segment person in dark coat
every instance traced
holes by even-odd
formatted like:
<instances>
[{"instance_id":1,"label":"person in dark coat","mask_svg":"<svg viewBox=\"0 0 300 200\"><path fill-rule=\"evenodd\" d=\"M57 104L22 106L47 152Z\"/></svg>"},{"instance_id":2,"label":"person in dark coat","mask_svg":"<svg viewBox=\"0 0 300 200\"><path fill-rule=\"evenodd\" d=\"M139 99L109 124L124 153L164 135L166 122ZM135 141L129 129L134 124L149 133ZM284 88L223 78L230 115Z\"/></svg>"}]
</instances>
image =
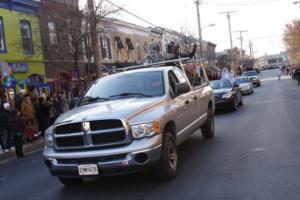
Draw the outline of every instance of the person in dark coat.
<instances>
[{"instance_id":1,"label":"person in dark coat","mask_svg":"<svg viewBox=\"0 0 300 200\"><path fill-rule=\"evenodd\" d=\"M10 125L9 121L10 115L10 105L9 103L5 103L4 102L2 111L0 115L1 127L1 145L4 152L9 152L11 148L11 142Z\"/></svg>"},{"instance_id":2,"label":"person in dark coat","mask_svg":"<svg viewBox=\"0 0 300 200\"><path fill-rule=\"evenodd\" d=\"M24 156L23 153L23 132L25 128L25 124L21 117L21 113L17 110L13 110L11 113L11 115L9 120L11 133L13 137L13 142L14 140L16 154L18 158L20 158Z\"/></svg>"},{"instance_id":3,"label":"person in dark coat","mask_svg":"<svg viewBox=\"0 0 300 200\"><path fill-rule=\"evenodd\" d=\"M297 81L299 87L300 85L300 68L298 67L295 71L295 77Z\"/></svg>"},{"instance_id":4,"label":"person in dark coat","mask_svg":"<svg viewBox=\"0 0 300 200\"><path fill-rule=\"evenodd\" d=\"M46 101L45 97L41 97L37 100L39 100L39 109L37 113L37 115L39 123L39 130L43 136L44 135L45 131L50 125L50 104Z\"/></svg>"}]
</instances>

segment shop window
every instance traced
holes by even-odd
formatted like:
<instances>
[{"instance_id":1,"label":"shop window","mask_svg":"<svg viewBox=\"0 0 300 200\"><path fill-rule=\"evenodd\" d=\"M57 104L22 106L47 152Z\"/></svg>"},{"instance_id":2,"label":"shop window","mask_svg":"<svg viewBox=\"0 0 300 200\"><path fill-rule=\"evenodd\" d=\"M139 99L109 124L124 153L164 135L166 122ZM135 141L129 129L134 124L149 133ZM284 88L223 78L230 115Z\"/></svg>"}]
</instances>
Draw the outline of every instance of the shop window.
<instances>
[{"instance_id":1,"label":"shop window","mask_svg":"<svg viewBox=\"0 0 300 200\"><path fill-rule=\"evenodd\" d=\"M23 46L23 50L25 54L33 54L33 46L32 37L31 26L29 21L21 20L23 21L20 21L21 34Z\"/></svg>"},{"instance_id":2,"label":"shop window","mask_svg":"<svg viewBox=\"0 0 300 200\"><path fill-rule=\"evenodd\" d=\"M6 47L4 34L4 30L2 17L0 17L0 52L4 52L6 51Z\"/></svg>"},{"instance_id":3,"label":"shop window","mask_svg":"<svg viewBox=\"0 0 300 200\"><path fill-rule=\"evenodd\" d=\"M100 37L101 51L102 55L102 59L112 59L111 49L110 42L110 38L103 36L105 37Z\"/></svg>"},{"instance_id":4,"label":"shop window","mask_svg":"<svg viewBox=\"0 0 300 200\"><path fill-rule=\"evenodd\" d=\"M50 45L57 46L58 46L58 39L56 25L54 22L48 21L48 23L49 37Z\"/></svg>"}]
</instances>

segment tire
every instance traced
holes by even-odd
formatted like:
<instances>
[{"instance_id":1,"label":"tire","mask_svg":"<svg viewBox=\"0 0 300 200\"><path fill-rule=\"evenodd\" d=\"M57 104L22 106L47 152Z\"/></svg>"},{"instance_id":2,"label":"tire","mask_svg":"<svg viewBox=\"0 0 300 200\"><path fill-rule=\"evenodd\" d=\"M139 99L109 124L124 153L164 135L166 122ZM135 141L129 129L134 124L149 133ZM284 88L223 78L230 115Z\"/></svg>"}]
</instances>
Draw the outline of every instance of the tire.
<instances>
[{"instance_id":1,"label":"tire","mask_svg":"<svg viewBox=\"0 0 300 200\"><path fill-rule=\"evenodd\" d=\"M173 134L169 132L165 132L163 136L163 142L161 156L159 161L155 169L155 174L158 179L164 181L170 180L176 177L177 173L178 159L177 146L176 148L175 138Z\"/></svg>"},{"instance_id":2,"label":"tire","mask_svg":"<svg viewBox=\"0 0 300 200\"><path fill-rule=\"evenodd\" d=\"M83 179L81 178L59 178L59 181L66 186L77 186L82 184L83 183Z\"/></svg>"},{"instance_id":3,"label":"tire","mask_svg":"<svg viewBox=\"0 0 300 200\"><path fill-rule=\"evenodd\" d=\"M243 97L241 96L239 104L241 106L243 106Z\"/></svg>"},{"instance_id":4,"label":"tire","mask_svg":"<svg viewBox=\"0 0 300 200\"><path fill-rule=\"evenodd\" d=\"M234 101L232 107L233 112L234 111L237 111L238 109L238 104L237 99L235 96Z\"/></svg>"},{"instance_id":5,"label":"tire","mask_svg":"<svg viewBox=\"0 0 300 200\"><path fill-rule=\"evenodd\" d=\"M207 121L205 123L201 128L202 136L206 139L208 139L214 137L215 127L214 120L214 116L213 112L211 108L209 108L207 113L208 117L207 115Z\"/></svg>"}]
</instances>

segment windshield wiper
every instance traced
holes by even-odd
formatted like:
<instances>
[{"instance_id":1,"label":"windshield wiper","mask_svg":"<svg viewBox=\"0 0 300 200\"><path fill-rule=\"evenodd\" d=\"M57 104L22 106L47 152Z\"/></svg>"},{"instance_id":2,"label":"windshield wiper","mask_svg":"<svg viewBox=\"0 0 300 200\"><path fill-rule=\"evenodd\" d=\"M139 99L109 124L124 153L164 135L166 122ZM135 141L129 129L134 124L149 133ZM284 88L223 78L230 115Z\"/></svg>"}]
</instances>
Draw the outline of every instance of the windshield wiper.
<instances>
[{"instance_id":1,"label":"windshield wiper","mask_svg":"<svg viewBox=\"0 0 300 200\"><path fill-rule=\"evenodd\" d=\"M87 99L83 99L80 103L79 105L85 105L96 102L103 101L107 101L111 100L110 98L100 97L87 97Z\"/></svg>"},{"instance_id":2,"label":"windshield wiper","mask_svg":"<svg viewBox=\"0 0 300 200\"><path fill-rule=\"evenodd\" d=\"M123 93L115 95L110 96L111 98L118 97L122 97L135 96L150 97L154 97L152 96L141 93L131 93L127 92L129 93Z\"/></svg>"}]
</instances>

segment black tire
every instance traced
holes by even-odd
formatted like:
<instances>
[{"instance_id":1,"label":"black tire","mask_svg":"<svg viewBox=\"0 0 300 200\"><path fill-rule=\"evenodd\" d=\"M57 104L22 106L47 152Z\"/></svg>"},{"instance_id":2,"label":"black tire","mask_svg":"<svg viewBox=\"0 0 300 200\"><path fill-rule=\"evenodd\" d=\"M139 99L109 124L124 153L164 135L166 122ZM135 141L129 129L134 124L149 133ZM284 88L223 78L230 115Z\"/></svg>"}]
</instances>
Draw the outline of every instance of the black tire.
<instances>
[{"instance_id":1,"label":"black tire","mask_svg":"<svg viewBox=\"0 0 300 200\"><path fill-rule=\"evenodd\" d=\"M243 106L243 98L241 94L239 105L242 106Z\"/></svg>"},{"instance_id":2,"label":"black tire","mask_svg":"<svg viewBox=\"0 0 300 200\"><path fill-rule=\"evenodd\" d=\"M66 186L77 186L82 184L83 183L83 179L81 178L58 178L60 182Z\"/></svg>"},{"instance_id":3,"label":"black tire","mask_svg":"<svg viewBox=\"0 0 300 200\"><path fill-rule=\"evenodd\" d=\"M235 96L234 101L232 105L232 109L233 111L237 111L238 109L238 104L237 99Z\"/></svg>"},{"instance_id":4,"label":"black tire","mask_svg":"<svg viewBox=\"0 0 300 200\"><path fill-rule=\"evenodd\" d=\"M165 181L170 180L176 177L177 173L178 157L177 149L175 141L175 138L173 134L169 132L165 132L163 136L163 142L161 156L159 161L155 169L155 174L158 179L161 180Z\"/></svg>"},{"instance_id":5,"label":"black tire","mask_svg":"<svg viewBox=\"0 0 300 200\"><path fill-rule=\"evenodd\" d=\"M207 112L207 120L203 126L201 128L202 136L207 139L210 138L214 137L215 127L214 120L214 116L213 112L211 108L209 108Z\"/></svg>"}]
</instances>

